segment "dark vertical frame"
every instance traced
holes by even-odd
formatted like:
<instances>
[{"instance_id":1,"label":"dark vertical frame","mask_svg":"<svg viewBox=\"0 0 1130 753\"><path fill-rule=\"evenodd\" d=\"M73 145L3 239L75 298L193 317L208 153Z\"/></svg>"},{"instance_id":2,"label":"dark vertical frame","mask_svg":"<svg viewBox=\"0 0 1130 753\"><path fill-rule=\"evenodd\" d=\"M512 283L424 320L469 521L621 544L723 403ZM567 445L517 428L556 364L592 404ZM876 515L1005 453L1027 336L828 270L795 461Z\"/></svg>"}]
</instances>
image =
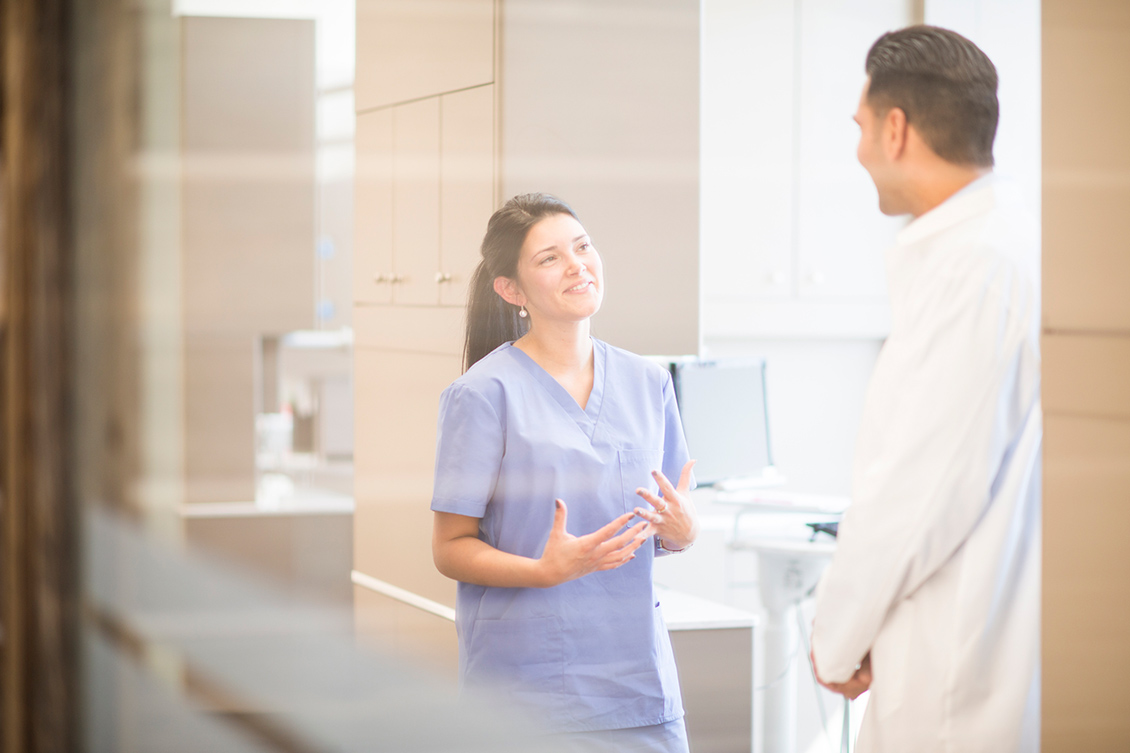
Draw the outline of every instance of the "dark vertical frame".
<instances>
[{"instance_id":1,"label":"dark vertical frame","mask_svg":"<svg viewBox=\"0 0 1130 753\"><path fill-rule=\"evenodd\" d=\"M78 615L77 528L71 446L72 429L71 338L72 244L70 194L69 106L70 6L66 0L3 0L0 6L2 113L2 198L0 202L2 346L0 350L0 508L3 626L0 734L4 753L78 750Z\"/></svg>"}]
</instances>

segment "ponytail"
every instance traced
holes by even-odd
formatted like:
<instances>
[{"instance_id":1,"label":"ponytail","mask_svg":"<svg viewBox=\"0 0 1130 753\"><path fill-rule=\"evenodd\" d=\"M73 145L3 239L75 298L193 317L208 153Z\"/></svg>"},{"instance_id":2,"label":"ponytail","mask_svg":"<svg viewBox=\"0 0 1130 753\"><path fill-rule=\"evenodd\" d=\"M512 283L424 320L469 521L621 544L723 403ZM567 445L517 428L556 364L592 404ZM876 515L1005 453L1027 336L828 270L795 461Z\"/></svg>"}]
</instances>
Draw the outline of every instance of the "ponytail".
<instances>
[{"instance_id":1,"label":"ponytail","mask_svg":"<svg viewBox=\"0 0 1130 753\"><path fill-rule=\"evenodd\" d=\"M553 196L541 193L531 193L513 197L491 216L481 248L482 258L473 275L469 286L464 351L464 371L502 344L519 338L529 329L528 321L518 316L518 308L504 301L494 290L494 280L501 276L516 280L520 251L531 228L546 217L558 214L566 214L580 220L569 205Z\"/></svg>"},{"instance_id":2,"label":"ponytail","mask_svg":"<svg viewBox=\"0 0 1130 753\"><path fill-rule=\"evenodd\" d=\"M518 316L518 309L505 301L495 292L493 284L496 275L491 274L487 260L482 259L476 269L471 280L468 298L465 341L463 357L465 371L475 363L503 343L517 339L527 332L529 322Z\"/></svg>"}]
</instances>

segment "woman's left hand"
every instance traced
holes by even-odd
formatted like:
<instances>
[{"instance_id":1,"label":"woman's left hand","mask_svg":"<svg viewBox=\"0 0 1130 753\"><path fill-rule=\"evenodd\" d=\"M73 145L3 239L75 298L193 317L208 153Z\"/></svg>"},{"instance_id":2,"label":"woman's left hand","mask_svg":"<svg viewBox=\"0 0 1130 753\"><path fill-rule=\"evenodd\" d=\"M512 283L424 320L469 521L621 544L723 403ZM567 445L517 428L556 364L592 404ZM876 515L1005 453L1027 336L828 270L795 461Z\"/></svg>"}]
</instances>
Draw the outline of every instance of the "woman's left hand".
<instances>
[{"instance_id":1,"label":"woman's left hand","mask_svg":"<svg viewBox=\"0 0 1130 753\"><path fill-rule=\"evenodd\" d=\"M654 509L635 508L634 513L649 522L654 533L663 543L663 547L669 550L681 550L690 546L697 538L699 527L695 506L689 494L691 471L696 461L691 459L683 467L677 487L672 485L661 471L651 471L658 484L661 497L643 488L637 488L636 493L649 503Z\"/></svg>"}]
</instances>

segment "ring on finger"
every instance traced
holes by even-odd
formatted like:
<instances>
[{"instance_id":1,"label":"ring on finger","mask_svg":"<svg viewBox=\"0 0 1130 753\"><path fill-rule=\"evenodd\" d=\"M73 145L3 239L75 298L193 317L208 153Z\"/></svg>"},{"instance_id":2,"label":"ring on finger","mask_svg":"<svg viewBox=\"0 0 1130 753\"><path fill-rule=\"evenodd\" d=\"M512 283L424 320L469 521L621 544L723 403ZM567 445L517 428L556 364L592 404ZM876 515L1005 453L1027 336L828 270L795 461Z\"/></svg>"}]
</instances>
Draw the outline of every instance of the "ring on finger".
<instances>
[{"instance_id":1,"label":"ring on finger","mask_svg":"<svg viewBox=\"0 0 1130 753\"><path fill-rule=\"evenodd\" d=\"M661 507L656 508L656 512L660 514L664 513L667 508L667 504L666 506L665 504Z\"/></svg>"}]
</instances>

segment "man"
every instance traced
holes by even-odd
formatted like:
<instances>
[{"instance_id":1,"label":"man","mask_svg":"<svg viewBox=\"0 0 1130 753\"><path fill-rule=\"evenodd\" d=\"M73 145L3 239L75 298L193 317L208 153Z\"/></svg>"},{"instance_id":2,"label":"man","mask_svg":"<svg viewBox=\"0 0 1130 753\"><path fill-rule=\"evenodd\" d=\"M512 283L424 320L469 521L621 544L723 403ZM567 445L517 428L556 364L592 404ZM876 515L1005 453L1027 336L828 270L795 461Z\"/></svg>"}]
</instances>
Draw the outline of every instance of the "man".
<instances>
[{"instance_id":1,"label":"man","mask_svg":"<svg viewBox=\"0 0 1130 753\"><path fill-rule=\"evenodd\" d=\"M944 29L918 25L882 36L867 54L867 79L855 119L862 130L857 156L874 181L883 214L913 216L887 257L893 327L878 359L866 399L853 472L853 503L841 523L836 555L818 588L812 647L820 683L851 698L871 687L857 750L905 753L1038 750L1039 724L1040 489L1042 422L1039 394L1038 239L1033 222L991 170L998 111L996 68L968 39Z\"/></svg>"}]
</instances>

